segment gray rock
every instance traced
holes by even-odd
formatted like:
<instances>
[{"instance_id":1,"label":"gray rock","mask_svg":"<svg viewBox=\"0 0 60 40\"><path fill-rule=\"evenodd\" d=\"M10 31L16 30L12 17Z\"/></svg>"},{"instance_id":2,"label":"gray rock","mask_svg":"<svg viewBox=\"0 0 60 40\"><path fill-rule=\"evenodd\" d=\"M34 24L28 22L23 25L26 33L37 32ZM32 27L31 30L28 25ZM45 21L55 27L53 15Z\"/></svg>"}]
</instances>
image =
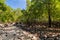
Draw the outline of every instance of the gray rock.
<instances>
[{"instance_id":1,"label":"gray rock","mask_svg":"<svg viewBox=\"0 0 60 40\"><path fill-rule=\"evenodd\" d=\"M2 30L0 30L0 35L4 33L4 31Z\"/></svg>"},{"instance_id":2,"label":"gray rock","mask_svg":"<svg viewBox=\"0 0 60 40\"><path fill-rule=\"evenodd\" d=\"M0 30L0 40L32 40L32 37L33 35L28 33L29 33L22 30L23 29L17 28L18 27L12 26L12 27L5 27ZM27 33L27 34L26 34Z\"/></svg>"},{"instance_id":3,"label":"gray rock","mask_svg":"<svg viewBox=\"0 0 60 40\"><path fill-rule=\"evenodd\" d=\"M0 38L0 40L2 40L3 39L1 35Z\"/></svg>"}]
</instances>

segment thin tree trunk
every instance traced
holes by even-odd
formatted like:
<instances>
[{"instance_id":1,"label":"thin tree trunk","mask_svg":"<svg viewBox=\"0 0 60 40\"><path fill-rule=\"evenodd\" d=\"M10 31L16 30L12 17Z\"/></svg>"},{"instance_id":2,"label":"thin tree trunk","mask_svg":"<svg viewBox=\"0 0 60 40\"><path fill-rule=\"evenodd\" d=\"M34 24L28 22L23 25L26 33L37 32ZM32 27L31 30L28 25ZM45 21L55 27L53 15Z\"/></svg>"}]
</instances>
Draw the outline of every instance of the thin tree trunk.
<instances>
[{"instance_id":1,"label":"thin tree trunk","mask_svg":"<svg viewBox=\"0 0 60 40\"><path fill-rule=\"evenodd\" d=\"M51 27L51 19L50 10L48 10L48 19L49 27Z\"/></svg>"},{"instance_id":2,"label":"thin tree trunk","mask_svg":"<svg viewBox=\"0 0 60 40\"><path fill-rule=\"evenodd\" d=\"M49 27L51 27L51 3L48 3L47 8L48 6L48 19Z\"/></svg>"}]
</instances>

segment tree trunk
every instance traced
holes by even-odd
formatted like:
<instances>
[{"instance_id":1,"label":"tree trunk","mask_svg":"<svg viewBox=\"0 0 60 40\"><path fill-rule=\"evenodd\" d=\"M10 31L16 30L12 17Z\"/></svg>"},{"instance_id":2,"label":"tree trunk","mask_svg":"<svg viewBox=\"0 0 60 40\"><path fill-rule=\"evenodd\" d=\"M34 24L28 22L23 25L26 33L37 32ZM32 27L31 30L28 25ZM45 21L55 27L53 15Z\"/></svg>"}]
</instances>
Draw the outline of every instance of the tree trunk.
<instances>
[{"instance_id":1,"label":"tree trunk","mask_svg":"<svg viewBox=\"0 0 60 40\"><path fill-rule=\"evenodd\" d=\"M48 6L48 19L49 27L51 27L51 3L48 3L47 8Z\"/></svg>"},{"instance_id":2,"label":"tree trunk","mask_svg":"<svg viewBox=\"0 0 60 40\"><path fill-rule=\"evenodd\" d=\"M50 10L48 10L48 19L49 27L51 27L51 19Z\"/></svg>"}]
</instances>

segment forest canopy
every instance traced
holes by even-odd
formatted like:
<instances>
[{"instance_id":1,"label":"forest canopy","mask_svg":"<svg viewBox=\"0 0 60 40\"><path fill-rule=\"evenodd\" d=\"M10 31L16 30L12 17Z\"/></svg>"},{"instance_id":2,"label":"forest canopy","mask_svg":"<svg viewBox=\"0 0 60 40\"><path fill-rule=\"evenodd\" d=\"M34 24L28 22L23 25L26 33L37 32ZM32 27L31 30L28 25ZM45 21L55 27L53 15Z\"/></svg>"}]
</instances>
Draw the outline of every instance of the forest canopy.
<instances>
[{"instance_id":1,"label":"forest canopy","mask_svg":"<svg viewBox=\"0 0 60 40\"><path fill-rule=\"evenodd\" d=\"M0 0L0 23L4 23L17 22L25 22L25 23L29 22L33 23L31 22L45 22L43 21L48 22L49 20L54 21L60 21L60 0L47 0L49 1L45 0L26 0L26 9L19 9L21 8L14 9L9 6L6 4L5 3L6 0ZM50 16L50 20L49 18Z\"/></svg>"}]
</instances>

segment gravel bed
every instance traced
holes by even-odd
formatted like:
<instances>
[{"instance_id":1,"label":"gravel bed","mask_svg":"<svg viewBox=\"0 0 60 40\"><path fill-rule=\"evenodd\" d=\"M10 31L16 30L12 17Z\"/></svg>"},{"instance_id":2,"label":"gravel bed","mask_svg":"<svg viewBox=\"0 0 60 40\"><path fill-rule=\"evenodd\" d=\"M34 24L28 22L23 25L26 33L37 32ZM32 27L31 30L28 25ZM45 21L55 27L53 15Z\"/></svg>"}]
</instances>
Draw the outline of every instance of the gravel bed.
<instances>
[{"instance_id":1,"label":"gravel bed","mask_svg":"<svg viewBox=\"0 0 60 40\"><path fill-rule=\"evenodd\" d=\"M0 40L39 40L39 37L36 37L36 34L32 34L29 32L27 32L17 27L13 26L12 27L8 27L0 28Z\"/></svg>"},{"instance_id":2,"label":"gravel bed","mask_svg":"<svg viewBox=\"0 0 60 40\"><path fill-rule=\"evenodd\" d=\"M0 30L0 40L60 40L60 33L56 33L55 31L55 33L53 32L41 31L40 30L39 35L38 33L32 34L30 33L32 32L28 32L20 28L15 26L3 27L1 25Z\"/></svg>"}]
</instances>

